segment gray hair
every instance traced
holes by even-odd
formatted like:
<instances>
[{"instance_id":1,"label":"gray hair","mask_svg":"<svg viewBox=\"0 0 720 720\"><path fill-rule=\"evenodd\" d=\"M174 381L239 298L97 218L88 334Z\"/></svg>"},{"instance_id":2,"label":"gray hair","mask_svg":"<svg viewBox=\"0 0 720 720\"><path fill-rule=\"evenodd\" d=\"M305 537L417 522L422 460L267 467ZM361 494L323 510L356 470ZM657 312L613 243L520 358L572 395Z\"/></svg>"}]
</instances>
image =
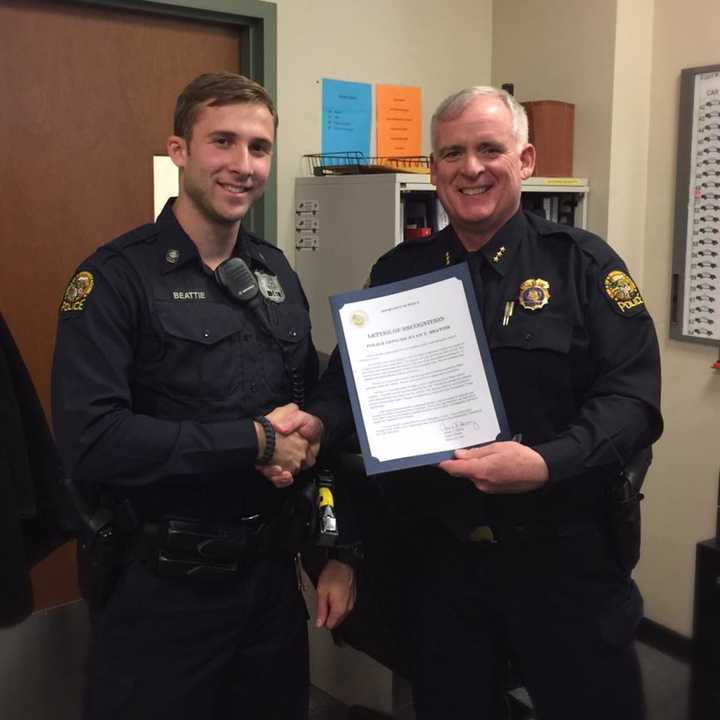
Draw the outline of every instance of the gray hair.
<instances>
[{"instance_id":1,"label":"gray hair","mask_svg":"<svg viewBox=\"0 0 720 720\"><path fill-rule=\"evenodd\" d=\"M460 116L471 102L480 96L496 97L504 103L511 113L513 134L520 148L528 143L528 121L525 109L514 97L504 90L489 86L474 86L457 92L443 100L437 108L431 120L431 136L433 152L437 150L437 137L438 123L455 119Z\"/></svg>"}]
</instances>

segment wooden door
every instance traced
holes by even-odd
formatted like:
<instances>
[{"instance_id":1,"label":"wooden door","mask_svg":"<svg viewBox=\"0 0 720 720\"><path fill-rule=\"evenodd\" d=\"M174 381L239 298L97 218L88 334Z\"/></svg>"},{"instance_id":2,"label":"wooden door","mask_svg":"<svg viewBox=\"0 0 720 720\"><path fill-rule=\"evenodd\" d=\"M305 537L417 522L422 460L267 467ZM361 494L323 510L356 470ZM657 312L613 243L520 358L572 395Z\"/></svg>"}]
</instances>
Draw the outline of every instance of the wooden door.
<instances>
[{"instance_id":1,"label":"wooden door","mask_svg":"<svg viewBox=\"0 0 720 720\"><path fill-rule=\"evenodd\" d=\"M171 132L175 98L187 82L203 71L239 71L243 38L239 27L145 13L55 2L0 0L0 265L0 306L30 371L44 407L49 415L50 370L59 300L75 267L99 245L153 218L152 154L165 154L165 140ZM77 598L74 549L68 544L35 569L33 576L37 610Z\"/></svg>"}]
</instances>

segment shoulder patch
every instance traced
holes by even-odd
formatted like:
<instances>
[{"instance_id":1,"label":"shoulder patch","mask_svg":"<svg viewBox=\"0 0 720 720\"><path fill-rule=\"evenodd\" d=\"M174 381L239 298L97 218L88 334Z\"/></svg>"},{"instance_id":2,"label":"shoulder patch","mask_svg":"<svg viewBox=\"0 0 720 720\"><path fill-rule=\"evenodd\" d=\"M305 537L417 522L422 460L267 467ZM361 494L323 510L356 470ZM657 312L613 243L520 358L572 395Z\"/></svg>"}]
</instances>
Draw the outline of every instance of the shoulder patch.
<instances>
[{"instance_id":1,"label":"shoulder patch","mask_svg":"<svg viewBox=\"0 0 720 720\"><path fill-rule=\"evenodd\" d=\"M75 311L83 311L85 303L92 291L94 286L94 277L92 273L88 271L80 271L73 276L66 289L63 298L60 309L61 313L65 313Z\"/></svg>"},{"instance_id":2,"label":"shoulder patch","mask_svg":"<svg viewBox=\"0 0 720 720\"><path fill-rule=\"evenodd\" d=\"M618 269L614 269L606 274L603 281L603 290L605 295L609 300L611 305L620 315L631 316L640 312L645 306L644 301L637 286L630 276L625 271Z\"/></svg>"}]
</instances>

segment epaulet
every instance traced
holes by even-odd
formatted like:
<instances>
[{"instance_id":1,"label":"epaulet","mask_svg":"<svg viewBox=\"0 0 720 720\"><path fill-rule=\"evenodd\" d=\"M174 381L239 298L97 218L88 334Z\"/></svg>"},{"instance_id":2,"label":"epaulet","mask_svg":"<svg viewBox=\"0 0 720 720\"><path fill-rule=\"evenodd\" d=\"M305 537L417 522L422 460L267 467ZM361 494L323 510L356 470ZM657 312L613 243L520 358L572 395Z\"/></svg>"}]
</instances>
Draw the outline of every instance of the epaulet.
<instances>
[{"instance_id":1,"label":"epaulet","mask_svg":"<svg viewBox=\"0 0 720 720\"><path fill-rule=\"evenodd\" d=\"M528 220L533 226L538 234L543 237L548 236L562 237L577 246L580 251L595 261L598 265L603 266L618 258L614 250L600 237L588 231L573 227L552 222L532 213L527 213Z\"/></svg>"},{"instance_id":2,"label":"epaulet","mask_svg":"<svg viewBox=\"0 0 720 720\"><path fill-rule=\"evenodd\" d=\"M158 225L154 223L150 223L138 227L112 240L97 248L94 254L88 259L100 265L103 265L112 259L124 255L126 250L141 243L153 241L159 233Z\"/></svg>"},{"instance_id":3,"label":"epaulet","mask_svg":"<svg viewBox=\"0 0 720 720\"><path fill-rule=\"evenodd\" d=\"M252 242L259 245L263 245L265 247L270 248L282 254L282 251L275 245L252 233L248 231L244 231L244 235Z\"/></svg>"},{"instance_id":4,"label":"epaulet","mask_svg":"<svg viewBox=\"0 0 720 720\"><path fill-rule=\"evenodd\" d=\"M118 249L124 249L135 244L151 240L158 236L159 232L159 226L155 223L148 223L132 230L118 237L106 245L109 247L114 247Z\"/></svg>"},{"instance_id":5,"label":"epaulet","mask_svg":"<svg viewBox=\"0 0 720 720\"><path fill-rule=\"evenodd\" d=\"M106 255L121 254L128 248L143 242L148 242L154 239L159 233L158 225L154 223L149 223L134 229L126 233L99 247L97 253L101 256Z\"/></svg>"}]
</instances>

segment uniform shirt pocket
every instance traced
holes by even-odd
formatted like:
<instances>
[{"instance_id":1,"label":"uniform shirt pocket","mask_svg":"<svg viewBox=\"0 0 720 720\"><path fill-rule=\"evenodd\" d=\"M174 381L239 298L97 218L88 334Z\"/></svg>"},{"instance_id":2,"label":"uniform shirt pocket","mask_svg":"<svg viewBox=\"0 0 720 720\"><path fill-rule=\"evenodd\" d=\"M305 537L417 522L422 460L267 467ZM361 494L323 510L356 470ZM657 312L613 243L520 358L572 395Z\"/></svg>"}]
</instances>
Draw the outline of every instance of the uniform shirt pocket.
<instances>
[{"instance_id":1,"label":"uniform shirt pocket","mask_svg":"<svg viewBox=\"0 0 720 720\"><path fill-rule=\"evenodd\" d=\"M575 414L575 394L573 390L574 377L572 352L573 328L567 320L538 311L537 316L524 312L516 313L508 326L496 328L488 339L493 363L510 424L513 432L521 432L528 442L538 442L554 436Z\"/></svg>"},{"instance_id":2,"label":"uniform shirt pocket","mask_svg":"<svg viewBox=\"0 0 720 720\"><path fill-rule=\"evenodd\" d=\"M556 353L565 354L569 353L572 339L572 328L566 319L543 315L540 310L536 316L525 312L517 313L507 326L499 326L489 339L490 349L503 348L549 351Z\"/></svg>"},{"instance_id":3,"label":"uniform shirt pocket","mask_svg":"<svg viewBox=\"0 0 720 720\"><path fill-rule=\"evenodd\" d=\"M160 381L172 391L193 396L222 397L232 392L243 380L243 356L247 354L240 346L244 337L250 338L255 336L245 332L249 324L246 313L219 303L208 301L182 303L172 302L156 302L157 316L164 332L163 375Z\"/></svg>"}]
</instances>

